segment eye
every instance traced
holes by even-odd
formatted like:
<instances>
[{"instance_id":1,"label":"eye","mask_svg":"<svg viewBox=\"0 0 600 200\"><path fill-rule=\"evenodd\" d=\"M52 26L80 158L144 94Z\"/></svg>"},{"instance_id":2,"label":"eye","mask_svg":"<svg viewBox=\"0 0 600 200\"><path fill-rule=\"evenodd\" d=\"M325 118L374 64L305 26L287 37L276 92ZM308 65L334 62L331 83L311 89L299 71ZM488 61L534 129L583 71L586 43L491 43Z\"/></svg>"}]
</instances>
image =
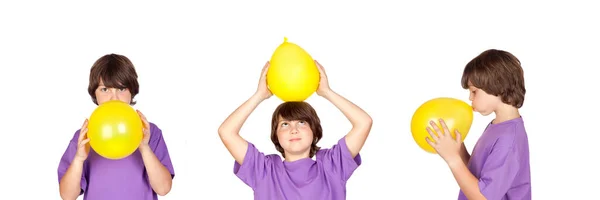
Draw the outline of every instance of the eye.
<instances>
[{"instance_id":1,"label":"eye","mask_svg":"<svg viewBox=\"0 0 600 200\"><path fill-rule=\"evenodd\" d=\"M286 122L282 122L284 123L281 123L282 128L283 127L288 125L288 123Z\"/></svg>"},{"instance_id":2,"label":"eye","mask_svg":"<svg viewBox=\"0 0 600 200\"><path fill-rule=\"evenodd\" d=\"M126 91L128 89L126 88L120 88L119 91L122 92Z\"/></svg>"},{"instance_id":3,"label":"eye","mask_svg":"<svg viewBox=\"0 0 600 200\"><path fill-rule=\"evenodd\" d=\"M306 123L306 121L301 121L303 120L299 121L300 124L305 125Z\"/></svg>"},{"instance_id":4,"label":"eye","mask_svg":"<svg viewBox=\"0 0 600 200\"><path fill-rule=\"evenodd\" d=\"M107 89L109 88L104 87L100 88L101 93L102 92L105 92L109 90Z\"/></svg>"}]
</instances>

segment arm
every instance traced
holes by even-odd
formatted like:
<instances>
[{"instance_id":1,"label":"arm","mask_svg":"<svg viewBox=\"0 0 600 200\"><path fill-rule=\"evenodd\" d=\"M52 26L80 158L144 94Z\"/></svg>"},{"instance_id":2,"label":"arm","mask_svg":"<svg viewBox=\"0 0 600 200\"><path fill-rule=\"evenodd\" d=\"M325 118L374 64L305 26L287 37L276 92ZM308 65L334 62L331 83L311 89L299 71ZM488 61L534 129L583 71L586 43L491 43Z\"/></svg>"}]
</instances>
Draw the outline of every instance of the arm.
<instances>
[{"instance_id":1,"label":"arm","mask_svg":"<svg viewBox=\"0 0 600 200\"><path fill-rule=\"evenodd\" d=\"M448 164L460 188L468 199L501 199L509 189L511 184L518 174L519 164L517 151L511 146L505 145L503 141L499 141L494 146L483 166L479 179L474 176L463 162L456 159L450 160L449 159Z\"/></svg>"},{"instance_id":2,"label":"arm","mask_svg":"<svg viewBox=\"0 0 600 200\"><path fill-rule=\"evenodd\" d=\"M172 185L172 177L171 173L160 161L156 156L152 150L148 145L141 145L139 149L142 156L145 168L147 172L150 184L152 188L157 194L161 196L165 196L171 189Z\"/></svg>"},{"instance_id":3,"label":"arm","mask_svg":"<svg viewBox=\"0 0 600 200\"><path fill-rule=\"evenodd\" d=\"M71 199L75 200L78 196L82 194L86 188L87 184L84 174L84 163L88 156L89 152L89 138L87 138L87 126L88 120L86 119L81 127L74 135L62 157L58 167L59 185L59 191L62 199Z\"/></svg>"},{"instance_id":4,"label":"arm","mask_svg":"<svg viewBox=\"0 0 600 200\"><path fill-rule=\"evenodd\" d=\"M263 67L259 81L258 89L255 94L240 106L232 113L228 117L221 125L218 130L220 138L227 149L239 165L242 165L248 148L248 142L239 135L239 132L249 116L258 106L261 102L269 98L273 95L269 90L266 81L266 77L269 65L268 61Z\"/></svg>"},{"instance_id":5,"label":"arm","mask_svg":"<svg viewBox=\"0 0 600 200\"><path fill-rule=\"evenodd\" d=\"M324 93L323 97L333 103L345 116L350 122L352 124L352 128L346 136L345 138L348 149L351 153L352 157L355 157L359 153L365 142L370 132L372 125L372 118L364 111L362 109L343 97L333 91L329 90L328 92Z\"/></svg>"},{"instance_id":6,"label":"arm","mask_svg":"<svg viewBox=\"0 0 600 200\"><path fill-rule=\"evenodd\" d=\"M426 140L447 163L457 182L461 190L469 200L486 200L485 196L480 191L479 179L471 173L467 167L466 160L464 156L468 154L464 145L461 140L461 133L456 130L454 130L456 134L454 138L452 136L448 128L443 119L439 119L441 125L443 129L443 133L434 121L430 121L430 123L433 128L427 127L426 129L433 141L428 138L425 138Z\"/></svg>"},{"instance_id":7,"label":"arm","mask_svg":"<svg viewBox=\"0 0 600 200\"><path fill-rule=\"evenodd\" d=\"M240 136L239 133L243 125L249 116L255 109L264 99L258 95L254 95L250 98L240 106L232 113L227 118L218 129L219 136L223 143L230 153L234 158L238 164L242 165L245 157L248 146L247 141Z\"/></svg>"},{"instance_id":8,"label":"arm","mask_svg":"<svg viewBox=\"0 0 600 200\"><path fill-rule=\"evenodd\" d=\"M360 152L370 132L372 125L372 118L364 111L359 107L331 90L329 86L327 76L322 65L316 61L315 62L320 73L320 82L317 90L317 94L323 97L331 102L342 112L352 125L352 129L350 131L345 137L347 147L353 158Z\"/></svg>"},{"instance_id":9,"label":"arm","mask_svg":"<svg viewBox=\"0 0 600 200\"><path fill-rule=\"evenodd\" d=\"M148 176L149 182L154 192L161 196L165 196L172 189L172 180L174 172L166 144L163 139L162 132L156 125L150 124L144 115L138 110L137 112L142 120L144 126L143 129L144 136L138 148L141 154L146 171Z\"/></svg>"},{"instance_id":10,"label":"arm","mask_svg":"<svg viewBox=\"0 0 600 200\"><path fill-rule=\"evenodd\" d=\"M470 159L470 155L465 146L463 142L461 145L460 154L460 156L464 164L464 165L468 165Z\"/></svg>"},{"instance_id":11,"label":"arm","mask_svg":"<svg viewBox=\"0 0 600 200\"><path fill-rule=\"evenodd\" d=\"M75 200L82 193L81 182L83 170L83 165L84 161L73 160L64 174L60 180L59 186L60 190L60 195L62 199L71 200Z\"/></svg>"},{"instance_id":12,"label":"arm","mask_svg":"<svg viewBox=\"0 0 600 200\"><path fill-rule=\"evenodd\" d=\"M449 162L448 164L461 190L469 200L486 200L485 196L480 192L479 184L479 180L471 173L463 161L458 161L454 162Z\"/></svg>"}]
</instances>

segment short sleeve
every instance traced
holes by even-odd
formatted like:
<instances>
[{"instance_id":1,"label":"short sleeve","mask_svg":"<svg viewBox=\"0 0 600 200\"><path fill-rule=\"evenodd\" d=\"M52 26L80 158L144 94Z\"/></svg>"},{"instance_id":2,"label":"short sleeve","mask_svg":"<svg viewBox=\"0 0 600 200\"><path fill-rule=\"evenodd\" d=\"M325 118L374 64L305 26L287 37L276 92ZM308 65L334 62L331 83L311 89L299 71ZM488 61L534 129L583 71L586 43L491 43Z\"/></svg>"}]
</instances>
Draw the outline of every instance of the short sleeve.
<instances>
[{"instance_id":1,"label":"short sleeve","mask_svg":"<svg viewBox=\"0 0 600 200\"><path fill-rule=\"evenodd\" d=\"M266 156L255 147L252 143L248 142L248 147L242 165L241 165L236 161L234 161L234 174L246 184L252 188L255 189L257 182L265 177L267 173L267 171L273 163L274 158L280 158L276 155L272 155Z\"/></svg>"},{"instance_id":2,"label":"short sleeve","mask_svg":"<svg viewBox=\"0 0 600 200\"><path fill-rule=\"evenodd\" d=\"M320 150L317 154L317 161L322 162L325 168L326 173L330 173L340 177L345 183L349 179L355 170L360 166L362 162L361 158L360 153L353 158L346 144L345 137L344 137L339 140L337 144L333 146L329 149Z\"/></svg>"},{"instance_id":3,"label":"short sleeve","mask_svg":"<svg viewBox=\"0 0 600 200\"><path fill-rule=\"evenodd\" d=\"M517 153L517 149L511 145L512 146L494 146L487 159L483 165L478 185L481 192L487 199L501 199L508 191L519 170L519 157Z\"/></svg>"},{"instance_id":4,"label":"short sleeve","mask_svg":"<svg viewBox=\"0 0 600 200\"><path fill-rule=\"evenodd\" d=\"M67 148L63 154L59 163L57 171L58 173L58 179L59 183L71 164L72 161L76 154L77 150L77 144L80 132L79 130L75 132L75 133L68 145ZM83 194L87 188L87 183L85 166L87 162L85 160L84 165L82 172L82 175L80 183L81 190L80 194Z\"/></svg>"},{"instance_id":5,"label":"short sleeve","mask_svg":"<svg viewBox=\"0 0 600 200\"><path fill-rule=\"evenodd\" d=\"M172 178L175 176L174 169L170 156L167 146L162 133L162 130L159 128L154 124L150 123L151 137L149 144L155 155L160 162L167 168L170 173Z\"/></svg>"}]
</instances>

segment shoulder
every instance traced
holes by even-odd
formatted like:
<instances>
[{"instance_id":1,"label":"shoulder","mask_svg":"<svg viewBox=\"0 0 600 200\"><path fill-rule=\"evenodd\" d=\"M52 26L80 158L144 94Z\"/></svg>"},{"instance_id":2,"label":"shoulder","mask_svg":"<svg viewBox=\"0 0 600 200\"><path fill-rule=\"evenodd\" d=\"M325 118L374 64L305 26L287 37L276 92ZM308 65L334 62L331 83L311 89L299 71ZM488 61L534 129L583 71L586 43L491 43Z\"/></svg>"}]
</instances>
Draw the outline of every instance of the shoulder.
<instances>
[{"instance_id":1,"label":"shoulder","mask_svg":"<svg viewBox=\"0 0 600 200\"><path fill-rule=\"evenodd\" d=\"M150 126L150 130L153 131L161 131L161 130L158 126L158 125L152 122L148 122Z\"/></svg>"},{"instance_id":2,"label":"shoulder","mask_svg":"<svg viewBox=\"0 0 600 200\"><path fill-rule=\"evenodd\" d=\"M71 139L71 142L77 142L80 134L81 129L77 129L74 133Z\"/></svg>"},{"instance_id":3,"label":"shoulder","mask_svg":"<svg viewBox=\"0 0 600 200\"><path fill-rule=\"evenodd\" d=\"M152 122L149 122L151 135L154 136L162 136L162 129L158 127L159 126Z\"/></svg>"},{"instance_id":4,"label":"shoulder","mask_svg":"<svg viewBox=\"0 0 600 200\"><path fill-rule=\"evenodd\" d=\"M489 138L494 140L493 145L497 147L513 147L521 141L523 140L527 140L527 137L522 118L515 119L504 122L497 124L493 124L489 126L491 126L487 132Z\"/></svg>"},{"instance_id":5,"label":"shoulder","mask_svg":"<svg viewBox=\"0 0 600 200\"><path fill-rule=\"evenodd\" d=\"M264 159L265 162L274 163L282 162L282 158L280 155L276 154L265 154L256 148L256 147L253 143L249 142L247 142L248 144L248 148L246 153L245 158L257 159L261 160L261 156L263 160Z\"/></svg>"},{"instance_id":6,"label":"shoulder","mask_svg":"<svg viewBox=\"0 0 600 200\"><path fill-rule=\"evenodd\" d=\"M518 138L520 134L524 134L523 130L523 122L518 119L514 119L496 124L490 124L486 132L486 136L493 138L498 142L503 142L501 143L506 145L511 144Z\"/></svg>"},{"instance_id":7,"label":"shoulder","mask_svg":"<svg viewBox=\"0 0 600 200\"><path fill-rule=\"evenodd\" d=\"M269 161L273 163L281 163L283 160L281 156L277 154L267 154L269 155L265 155L265 160Z\"/></svg>"},{"instance_id":8,"label":"shoulder","mask_svg":"<svg viewBox=\"0 0 600 200\"><path fill-rule=\"evenodd\" d=\"M325 158L329 158L332 156L350 156L350 153L346 144L345 137L341 137L335 144L328 148L323 148L319 149L315 155L317 160L321 160Z\"/></svg>"}]
</instances>

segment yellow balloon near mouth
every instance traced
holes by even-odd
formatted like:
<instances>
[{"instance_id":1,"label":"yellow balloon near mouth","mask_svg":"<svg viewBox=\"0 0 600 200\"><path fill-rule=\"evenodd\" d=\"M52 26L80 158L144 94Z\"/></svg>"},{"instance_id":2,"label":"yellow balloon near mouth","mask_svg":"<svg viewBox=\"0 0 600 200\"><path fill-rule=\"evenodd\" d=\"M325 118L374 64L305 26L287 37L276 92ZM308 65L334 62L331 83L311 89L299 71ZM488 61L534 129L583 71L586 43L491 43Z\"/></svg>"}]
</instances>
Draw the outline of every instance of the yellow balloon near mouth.
<instances>
[{"instance_id":1,"label":"yellow balloon near mouth","mask_svg":"<svg viewBox=\"0 0 600 200\"><path fill-rule=\"evenodd\" d=\"M320 76L319 71L312 57L302 48L296 44L288 42L284 36L284 41L274 52L271 58L269 68L267 74L267 83L271 92L276 96L285 102L296 101L304 101L314 93L318 87Z\"/></svg>"},{"instance_id":2,"label":"yellow balloon near mouth","mask_svg":"<svg viewBox=\"0 0 600 200\"><path fill-rule=\"evenodd\" d=\"M133 153L139 146L143 137L143 133L142 131L143 125L141 119L135 110L128 104L118 100L112 100L99 105L94 111L90 117L88 126L88 131L87 135L90 140L89 143L92 149L101 156L110 159L121 159L126 157Z\"/></svg>"},{"instance_id":3,"label":"yellow balloon near mouth","mask_svg":"<svg viewBox=\"0 0 600 200\"><path fill-rule=\"evenodd\" d=\"M435 122L439 129L439 130L444 131L439 121L440 118L443 119L449 130L453 138L455 138L455 130L459 131L461 135L461 141L464 141L471 127L473 119L473 112L472 107L463 101L457 99L445 97L441 97L439 98L435 98L425 102L415 111L411 120L411 130L413 138L419 147L427 152L436 154L435 149L429 145L425 139L426 137L433 141L434 141L426 130L426 127L430 126L430 121Z\"/></svg>"}]
</instances>

